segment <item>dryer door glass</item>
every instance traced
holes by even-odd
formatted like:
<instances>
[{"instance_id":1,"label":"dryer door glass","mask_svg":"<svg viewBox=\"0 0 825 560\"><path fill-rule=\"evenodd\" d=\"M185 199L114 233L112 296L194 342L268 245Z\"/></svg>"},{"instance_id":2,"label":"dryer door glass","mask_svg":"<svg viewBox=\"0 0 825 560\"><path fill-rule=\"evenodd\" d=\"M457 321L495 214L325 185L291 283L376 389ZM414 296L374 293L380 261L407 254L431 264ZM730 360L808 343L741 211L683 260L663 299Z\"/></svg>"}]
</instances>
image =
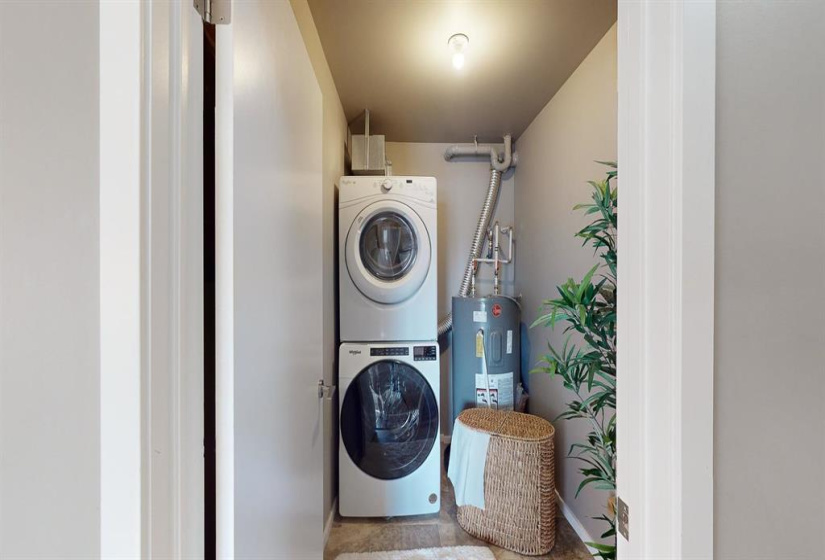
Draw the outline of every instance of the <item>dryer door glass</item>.
<instances>
[{"instance_id":1,"label":"dryer door glass","mask_svg":"<svg viewBox=\"0 0 825 560\"><path fill-rule=\"evenodd\" d=\"M341 411L341 432L345 448L352 461L364 472L376 478L388 480L401 478L413 472L426 461L438 437L438 408L434 393L425 378L413 367L405 363L387 360L374 363L359 374L347 388Z\"/></svg>"},{"instance_id":2,"label":"dryer door glass","mask_svg":"<svg viewBox=\"0 0 825 560\"><path fill-rule=\"evenodd\" d=\"M396 280L404 276L410 269L415 261L417 253L417 242L414 229L406 218L394 211L381 212L370 218L363 228L360 240L360 253L362 262L368 271L380 280L389 281Z\"/></svg>"}]
</instances>

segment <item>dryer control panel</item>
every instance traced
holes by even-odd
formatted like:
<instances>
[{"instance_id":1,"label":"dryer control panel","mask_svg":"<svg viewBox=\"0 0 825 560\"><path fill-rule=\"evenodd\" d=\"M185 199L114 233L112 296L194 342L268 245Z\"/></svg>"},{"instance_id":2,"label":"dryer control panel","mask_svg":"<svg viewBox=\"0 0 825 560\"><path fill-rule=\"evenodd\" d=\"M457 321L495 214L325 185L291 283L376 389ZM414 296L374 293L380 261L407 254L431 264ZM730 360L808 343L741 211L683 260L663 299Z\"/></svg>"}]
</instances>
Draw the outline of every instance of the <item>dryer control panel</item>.
<instances>
[{"instance_id":1,"label":"dryer control panel","mask_svg":"<svg viewBox=\"0 0 825 560\"><path fill-rule=\"evenodd\" d=\"M433 177L383 176L376 177L368 176L358 176L356 177L340 177L339 182L339 206L346 206L349 202L373 196L388 196L412 198L421 203L436 204L437 182Z\"/></svg>"}]
</instances>

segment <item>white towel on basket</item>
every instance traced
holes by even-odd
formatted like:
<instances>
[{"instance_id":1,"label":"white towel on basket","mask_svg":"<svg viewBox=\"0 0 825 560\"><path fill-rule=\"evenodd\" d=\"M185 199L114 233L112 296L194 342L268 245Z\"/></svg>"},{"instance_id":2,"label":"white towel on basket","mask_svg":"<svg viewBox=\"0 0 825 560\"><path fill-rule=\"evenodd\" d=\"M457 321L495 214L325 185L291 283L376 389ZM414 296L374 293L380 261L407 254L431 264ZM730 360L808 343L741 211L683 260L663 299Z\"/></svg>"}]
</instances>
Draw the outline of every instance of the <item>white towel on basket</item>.
<instances>
[{"instance_id":1,"label":"white towel on basket","mask_svg":"<svg viewBox=\"0 0 825 560\"><path fill-rule=\"evenodd\" d=\"M450 448L450 457L448 471L448 476L454 487L456 503L457 506L471 505L484 510L484 474L487 454L490 438L490 434L469 428L457 419L454 425Z\"/></svg>"}]
</instances>

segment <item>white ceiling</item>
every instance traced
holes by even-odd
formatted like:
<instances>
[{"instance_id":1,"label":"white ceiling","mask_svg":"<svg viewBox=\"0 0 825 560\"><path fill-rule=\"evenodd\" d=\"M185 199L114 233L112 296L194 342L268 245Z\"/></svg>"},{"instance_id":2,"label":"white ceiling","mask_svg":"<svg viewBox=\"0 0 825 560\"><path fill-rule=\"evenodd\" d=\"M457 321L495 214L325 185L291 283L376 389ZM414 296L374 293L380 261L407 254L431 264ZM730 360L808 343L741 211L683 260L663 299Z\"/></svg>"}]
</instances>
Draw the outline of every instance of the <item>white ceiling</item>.
<instances>
[{"instance_id":1,"label":"white ceiling","mask_svg":"<svg viewBox=\"0 0 825 560\"><path fill-rule=\"evenodd\" d=\"M371 112L371 133L386 135L388 141L421 142L469 142L476 133L481 141L490 141L508 132L518 137L616 20L617 0L308 0L347 117L351 122L367 107ZM466 33L470 41L464 68L457 72L452 66L447 40L454 33ZM362 125L356 125L353 130L360 133Z\"/></svg>"}]
</instances>

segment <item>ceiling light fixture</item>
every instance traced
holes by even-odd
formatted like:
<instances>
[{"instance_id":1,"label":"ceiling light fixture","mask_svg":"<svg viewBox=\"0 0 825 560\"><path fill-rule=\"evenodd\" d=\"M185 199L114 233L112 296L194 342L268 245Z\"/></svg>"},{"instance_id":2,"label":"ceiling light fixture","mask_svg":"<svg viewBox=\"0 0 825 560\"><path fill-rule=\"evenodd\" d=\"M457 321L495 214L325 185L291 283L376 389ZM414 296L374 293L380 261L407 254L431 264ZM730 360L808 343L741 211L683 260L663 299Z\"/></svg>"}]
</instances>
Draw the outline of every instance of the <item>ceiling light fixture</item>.
<instances>
[{"instance_id":1,"label":"ceiling light fixture","mask_svg":"<svg viewBox=\"0 0 825 560\"><path fill-rule=\"evenodd\" d=\"M464 34L459 33L451 36L448 40L448 45L453 53L452 58L453 67L457 70L461 70L464 65L465 59L465 52L469 43L469 38Z\"/></svg>"}]
</instances>

